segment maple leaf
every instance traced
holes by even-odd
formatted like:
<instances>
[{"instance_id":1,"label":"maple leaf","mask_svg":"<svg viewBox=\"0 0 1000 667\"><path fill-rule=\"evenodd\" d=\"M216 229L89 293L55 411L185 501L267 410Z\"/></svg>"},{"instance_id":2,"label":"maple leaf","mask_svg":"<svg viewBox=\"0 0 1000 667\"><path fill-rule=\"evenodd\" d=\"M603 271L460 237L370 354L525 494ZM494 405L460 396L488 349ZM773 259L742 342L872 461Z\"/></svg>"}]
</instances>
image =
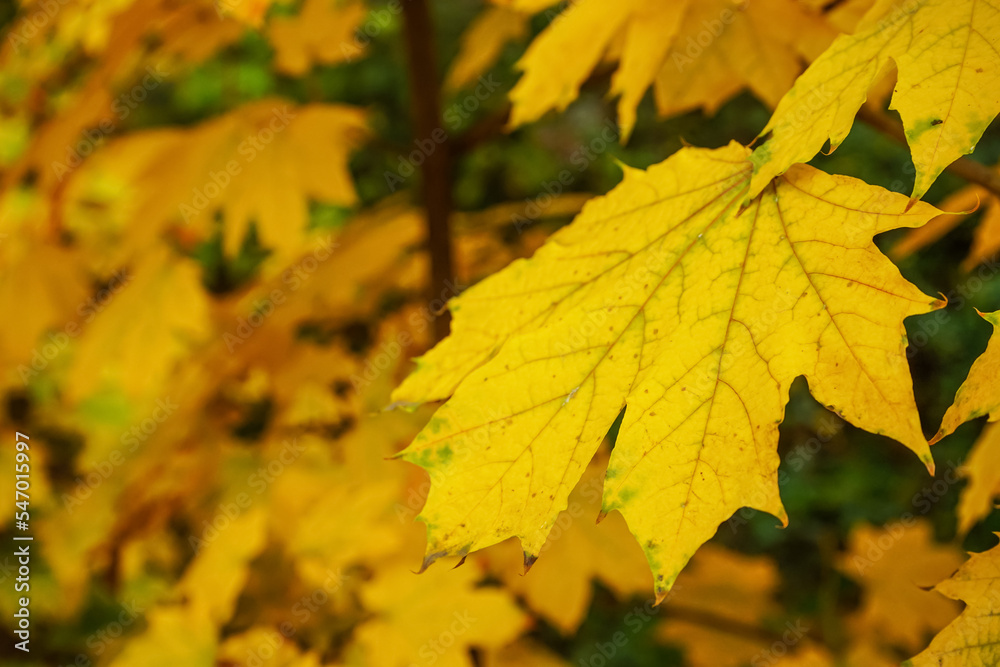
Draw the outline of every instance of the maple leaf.
<instances>
[{"instance_id":1,"label":"maple leaf","mask_svg":"<svg viewBox=\"0 0 1000 667\"><path fill-rule=\"evenodd\" d=\"M919 648L927 632L935 632L952 620L959 610L955 604L930 592L925 588L956 570L963 561L961 553L951 546L935 544L931 527L926 521L909 524L901 522L884 528L862 525L853 530L849 539L849 550L838 559L838 569L864 586L862 608L849 620L855 636L871 641L877 640L892 642L912 650Z\"/></svg>"},{"instance_id":2,"label":"maple leaf","mask_svg":"<svg viewBox=\"0 0 1000 667\"><path fill-rule=\"evenodd\" d=\"M381 573L361 590L361 596L365 606L375 614L374 618L358 627L355 634L356 640L364 649L368 665L375 667L395 667L413 662L414 656L448 667L472 667L467 650L472 646L496 649L508 643L520 633L526 619L506 593L498 588L474 587L479 574L474 568L440 569L428 577L415 577L406 567L396 567Z\"/></svg>"},{"instance_id":3,"label":"maple leaf","mask_svg":"<svg viewBox=\"0 0 1000 667\"><path fill-rule=\"evenodd\" d=\"M579 627L590 604L592 593L592 580L598 579L621 599L649 590L652 580L644 565L642 551L628 537L627 527L620 516L608 516L599 525L595 522L600 510L601 491L608 455L600 453L590 465L568 500L568 507L556 519L556 526L542 550L543 557L529 572L522 574L523 553L510 541L490 549L484 555L504 582L507 589L522 596L533 611L546 619L565 634L571 634Z\"/></svg>"},{"instance_id":4,"label":"maple leaf","mask_svg":"<svg viewBox=\"0 0 1000 667\"><path fill-rule=\"evenodd\" d=\"M158 248L135 273L119 280L100 307L92 306L87 318L93 320L81 335L66 382L66 391L75 402L101 389L120 388L131 396L150 396L159 391L179 360L184 359L192 347L204 342L210 331L207 296L201 286L199 269L189 260L175 256L168 248Z\"/></svg>"},{"instance_id":5,"label":"maple leaf","mask_svg":"<svg viewBox=\"0 0 1000 667\"><path fill-rule=\"evenodd\" d=\"M179 664L194 667L210 667L214 665L217 645L215 629L203 609L189 609L182 606L152 608L146 615L148 626L142 634L128 642L124 649L109 663L111 667L133 667L138 664L147 667L174 667Z\"/></svg>"},{"instance_id":6,"label":"maple leaf","mask_svg":"<svg viewBox=\"0 0 1000 667\"><path fill-rule=\"evenodd\" d=\"M906 197L799 165L743 210L740 206L749 183L748 150L734 143L716 150L686 148L645 172L627 168L623 182L607 196L594 200L530 260L520 260L452 300L453 333L418 362L418 368L394 394L394 400L418 402L451 397L400 457L428 469L434 482L420 518L428 525L427 563L444 554L462 554L518 535L529 562L537 555L575 483L618 414L628 405L607 474L602 511L620 510L647 555L661 599L693 552L736 510L748 505L786 519L777 490L777 431L791 381L804 374L815 397L852 423L903 442L932 467L929 449L921 432L904 355L903 319L944 305L908 284L873 244L872 236L895 227L920 225L939 212L923 202L906 211Z\"/></svg>"},{"instance_id":7,"label":"maple leaf","mask_svg":"<svg viewBox=\"0 0 1000 667\"><path fill-rule=\"evenodd\" d=\"M330 65L351 60L363 54L363 50L355 39L355 32L369 12L366 4L360 0L306 0L295 17L276 16L271 22L268 30L270 41L275 50L275 69L288 74L299 76L308 71L309 67L317 63Z\"/></svg>"},{"instance_id":8,"label":"maple leaf","mask_svg":"<svg viewBox=\"0 0 1000 667\"><path fill-rule=\"evenodd\" d=\"M200 551L176 587L174 592L188 603L188 608L203 613L215 627L221 627L231 616L248 574L249 564L262 550L266 542L268 514L261 508L252 508L234 520L230 525Z\"/></svg>"},{"instance_id":9,"label":"maple leaf","mask_svg":"<svg viewBox=\"0 0 1000 667\"><path fill-rule=\"evenodd\" d=\"M947 165L971 151L993 118L1000 112L1000 8L991 0L913 0L902 3L892 0L879 0L862 20L853 35L842 35L801 75L779 104L760 136L770 137L753 152L755 170L748 196L756 196L776 176L793 164L812 160L828 139L833 152L848 134L855 115L870 88L894 61L899 73L890 108L900 112L916 171L912 200L920 199Z\"/></svg>"},{"instance_id":10,"label":"maple leaf","mask_svg":"<svg viewBox=\"0 0 1000 667\"><path fill-rule=\"evenodd\" d=\"M280 99L259 100L190 130L166 129L135 133L110 144L78 171L67 191L67 226L84 224L73 219L86 220L94 192L112 192L97 199L123 208L125 219L143 218L144 226L128 226L128 233L133 235L131 248L154 241L166 226L187 227L208 237L217 212L225 213L224 246L227 254L236 254L251 223L255 221L262 243L284 254L300 249L308 221L308 207L310 199L348 206L355 203L356 196L347 166L348 157L366 135L364 112L341 105L312 104L296 108ZM164 162L177 165L166 178L161 171ZM109 179L117 188L99 188L96 184Z\"/></svg>"},{"instance_id":11,"label":"maple leaf","mask_svg":"<svg viewBox=\"0 0 1000 667\"><path fill-rule=\"evenodd\" d=\"M451 64L445 82L446 89L457 90L475 81L491 67L499 58L503 48L508 42L523 38L527 33L530 17L528 13L497 6L489 6L476 17L463 34L459 52Z\"/></svg>"},{"instance_id":12,"label":"maple leaf","mask_svg":"<svg viewBox=\"0 0 1000 667\"><path fill-rule=\"evenodd\" d=\"M990 313L978 313L993 326L993 333L985 351L973 364L966 379L956 394L954 403L946 411L940 427L932 442L936 442L954 432L956 428L967 421L986 415L991 422L1000 419L1000 391L997 386L996 379L1000 374L1000 311Z\"/></svg>"},{"instance_id":13,"label":"maple leaf","mask_svg":"<svg viewBox=\"0 0 1000 667\"><path fill-rule=\"evenodd\" d=\"M737 667L751 661L768 648L768 642L735 634L684 620L684 611L692 611L713 616L721 620L742 623L751 627L758 626L763 619L778 610L773 598L779 582L778 570L773 560L767 556L751 557L710 544L701 548L681 575L667 602L667 608L680 608L679 617L666 620L658 630L658 636L671 643L684 647L686 660L694 667Z\"/></svg>"},{"instance_id":14,"label":"maple leaf","mask_svg":"<svg viewBox=\"0 0 1000 667\"><path fill-rule=\"evenodd\" d=\"M302 652L293 642L287 641L273 628L264 626L256 626L240 634L231 636L220 646L215 657L215 664L249 667L251 664L255 667L321 667L322 663L319 655L313 651Z\"/></svg>"},{"instance_id":15,"label":"maple leaf","mask_svg":"<svg viewBox=\"0 0 1000 667\"><path fill-rule=\"evenodd\" d=\"M986 552L972 555L952 577L936 585L933 590L951 599L965 601L966 607L962 614L935 637L928 648L917 656L904 663L904 667L967 667L971 665L996 665L1000 659L1000 572L1000 547L994 547Z\"/></svg>"},{"instance_id":16,"label":"maple leaf","mask_svg":"<svg viewBox=\"0 0 1000 667\"><path fill-rule=\"evenodd\" d=\"M573 4L534 41L518 64L524 75L511 92L511 127L534 121L551 109L562 110L577 97L579 87L604 57L621 60L612 82L612 94L620 96L618 110L623 137L628 138L635 121L635 110L648 87L655 82L655 98L660 115L665 116L700 107L711 113L743 87L750 87L758 97L773 106L790 87L801 70L801 57L813 58L836 34L817 12L810 11L796 0L762 0L740 3L724 0L665 2L657 0L627 0L611 3L600 0L581 0ZM620 55L612 50L621 39Z\"/></svg>"},{"instance_id":17,"label":"maple leaf","mask_svg":"<svg viewBox=\"0 0 1000 667\"><path fill-rule=\"evenodd\" d=\"M989 515L995 507L995 500L1000 494L1000 467L996 463L1000 458L1000 425L993 423L986 426L970 452L963 467L965 476L969 479L968 485L962 490L957 510L959 522L958 532L965 534L980 520Z\"/></svg>"},{"instance_id":18,"label":"maple leaf","mask_svg":"<svg viewBox=\"0 0 1000 667\"><path fill-rule=\"evenodd\" d=\"M958 510L960 532L965 533L980 519L988 515L993 508L993 499L1000 494L1000 475L995 461L1000 447L1000 431L995 423L1000 419L1000 390L997 385L997 378L1000 374L1000 311L980 315L993 326L993 332L985 352L974 362L966 379L957 392L954 403L947 409L940 428L931 442L937 441L951 434L962 424L970 420L986 415L991 423L987 425L968 457L963 472L971 481L962 492Z\"/></svg>"}]
</instances>

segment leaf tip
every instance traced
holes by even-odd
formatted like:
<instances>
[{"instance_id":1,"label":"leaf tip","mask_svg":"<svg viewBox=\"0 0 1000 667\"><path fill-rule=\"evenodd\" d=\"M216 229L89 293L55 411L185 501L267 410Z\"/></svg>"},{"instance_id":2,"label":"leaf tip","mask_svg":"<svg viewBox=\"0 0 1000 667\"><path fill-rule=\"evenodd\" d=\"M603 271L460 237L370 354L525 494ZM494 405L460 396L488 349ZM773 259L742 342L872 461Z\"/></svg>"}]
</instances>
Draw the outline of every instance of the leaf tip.
<instances>
[{"instance_id":1,"label":"leaf tip","mask_svg":"<svg viewBox=\"0 0 1000 667\"><path fill-rule=\"evenodd\" d=\"M523 569L522 576L527 575L529 571L534 564L538 558L538 554L532 554L527 551L523 551Z\"/></svg>"}]
</instances>

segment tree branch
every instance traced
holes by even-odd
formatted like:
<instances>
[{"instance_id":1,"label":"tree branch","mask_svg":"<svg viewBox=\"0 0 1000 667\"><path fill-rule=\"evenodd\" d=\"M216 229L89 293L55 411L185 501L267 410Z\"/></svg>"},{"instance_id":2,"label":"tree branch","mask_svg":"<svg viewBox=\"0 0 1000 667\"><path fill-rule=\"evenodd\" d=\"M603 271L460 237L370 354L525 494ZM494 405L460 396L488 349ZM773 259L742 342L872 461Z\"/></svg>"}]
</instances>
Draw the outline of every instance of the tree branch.
<instances>
[{"instance_id":1,"label":"tree branch","mask_svg":"<svg viewBox=\"0 0 1000 667\"><path fill-rule=\"evenodd\" d=\"M1000 173L985 165L965 157L961 157L947 166L946 170L971 183L978 184L1000 198ZM858 114L858 118L874 129L907 146L905 133L902 127L887 115L878 112L866 106L862 106Z\"/></svg>"},{"instance_id":2,"label":"tree branch","mask_svg":"<svg viewBox=\"0 0 1000 667\"><path fill-rule=\"evenodd\" d=\"M451 180L451 157L448 141L441 143L433 142L436 148L428 154L422 166L422 193L427 216L428 248L431 260L431 275L428 300L432 302L453 298L453 267L449 221L452 209ZM442 131L440 104L441 91L434 51L433 27L427 0L404 0L404 26L415 137L428 140L435 131ZM434 319L435 338L440 341L449 332L449 315L446 311ZM432 313L438 309L432 304Z\"/></svg>"}]
</instances>

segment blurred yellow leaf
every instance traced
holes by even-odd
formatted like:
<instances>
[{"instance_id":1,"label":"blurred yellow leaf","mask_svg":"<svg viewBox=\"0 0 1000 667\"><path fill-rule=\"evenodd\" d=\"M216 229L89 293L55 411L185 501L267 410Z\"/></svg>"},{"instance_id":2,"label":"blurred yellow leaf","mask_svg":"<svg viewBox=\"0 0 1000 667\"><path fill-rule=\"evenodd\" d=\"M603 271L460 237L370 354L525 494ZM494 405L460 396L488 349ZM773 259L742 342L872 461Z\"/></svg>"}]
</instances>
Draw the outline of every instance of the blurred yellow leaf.
<instances>
[{"instance_id":1,"label":"blurred yellow leaf","mask_svg":"<svg viewBox=\"0 0 1000 667\"><path fill-rule=\"evenodd\" d=\"M851 534L848 552L839 558L839 570L863 585L862 606L852 620L855 636L896 644L913 651L923 643L926 634L941 629L958 613L958 606L927 590L934 583L957 569L963 560L961 552L952 547L934 543L931 525L923 521L914 521L911 516L909 522L900 522L881 529L866 525L858 526Z\"/></svg>"},{"instance_id":2,"label":"blurred yellow leaf","mask_svg":"<svg viewBox=\"0 0 1000 667\"><path fill-rule=\"evenodd\" d=\"M997 377L1000 377L1000 311L990 313L979 313L994 329L986 350L973 364L965 381L956 394L954 402L946 412L941 425L933 440L937 441L954 432L957 427L967 421L983 416L988 416L990 421L1000 420L1000 389L997 384Z\"/></svg>"},{"instance_id":3,"label":"blurred yellow leaf","mask_svg":"<svg viewBox=\"0 0 1000 667\"><path fill-rule=\"evenodd\" d=\"M376 616L356 629L355 638L367 656L366 664L372 667L398 667L418 660L446 667L473 667L467 651L468 647L498 648L514 639L524 627L525 618L501 588L474 587L480 572L469 566L450 569L439 568L418 577L401 563L397 567L383 571L362 589L362 601Z\"/></svg>"},{"instance_id":4,"label":"blurred yellow leaf","mask_svg":"<svg viewBox=\"0 0 1000 667\"><path fill-rule=\"evenodd\" d=\"M621 599L649 591L653 583L640 548L628 537L628 529L620 515L609 515L598 525L603 475L607 462L607 455L597 455L568 499L568 506L557 518L539 559L527 573L522 572L525 555L512 540L494 547L484 554L490 565L500 576L508 589L523 597L530 608L565 634L570 634L577 630L591 602L593 580L600 581Z\"/></svg>"},{"instance_id":5,"label":"blurred yellow leaf","mask_svg":"<svg viewBox=\"0 0 1000 667\"><path fill-rule=\"evenodd\" d=\"M581 0L573 4L533 42L518 66L525 74L512 91L512 127L534 121L551 109L562 110L577 97L579 88L611 47L613 40L624 37L621 62L612 82L612 94L621 95L618 110L623 137L628 138L635 123L635 110L646 89L656 81L655 99L660 113L665 116L700 107L711 113L740 89L747 87L773 106L791 86L801 69L801 57L814 57L836 34L817 12L812 12L795 0L760 0L742 3L725 0L662 2L655 0L623 0L609 4L600 0Z\"/></svg>"},{"instance_id":6,"label":"blurred yellow leaf","mask_svg":"<svg viewBox=\"0 0 1000 667\"><path fill-rule=\"evenodd\" d=\"M684 613L690 611L737 623L749 628L760 627L765 617L777 611L774 597L779 581L777 568L771 558L747 556L709 544L701 549L678 579L675 587L665 603L667 612L675 611L677 617L666 619L659 628L658 635L662 640L684 647L686 660L694 667L737 667L749 662L761 663L768 657L767 650L771 643L760 637L743 636L685 620ZM790 640L797 643L810 628L800 622L788 626Z\"/></svg>"},{"instance_id":7,"label":"blurred yellow leaf","mask_svg":"<svg viewBox=\"0 0 1000 667\"><path fill-rule=\"evenodd\" d=\"M284 73L296 76L304 74L312 66L317 64L330 65L352 60L362 55L364 50L360 42L354 35L369 12L364 0L305 0L298 14L293 17L277 16L271 20L268 30L271 43L275 50L275 68Z\"/></svg>"},{"instance_id":8,"label":"blurred yellow leaf","mask_svg":"<svg viewBox=\"0 0 1000 667\"><path fill-rule=\"evenodd\" d=\"M451 64L445 82L445 88L452 90L458 90L475 81L497 62L500 56L503 48L509 41L522 39L527 33L530 14L499 6L487 6L472 22L462 36L460 51Z\"/></svg>"}]
</instances>

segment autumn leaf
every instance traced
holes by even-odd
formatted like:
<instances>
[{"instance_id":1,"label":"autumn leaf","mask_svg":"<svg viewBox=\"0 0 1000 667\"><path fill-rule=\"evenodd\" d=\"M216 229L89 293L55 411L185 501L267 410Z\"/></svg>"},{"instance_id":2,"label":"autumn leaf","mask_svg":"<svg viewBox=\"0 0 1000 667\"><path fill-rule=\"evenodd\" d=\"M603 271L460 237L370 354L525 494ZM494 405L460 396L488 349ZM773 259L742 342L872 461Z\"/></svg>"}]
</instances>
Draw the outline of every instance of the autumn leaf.
<instances>
[{"instance_id":1,"label":"autumn leaf","mask_svg":"<svg viewBox=\"0 0 1000 667\"><path fill-rule=\"evenodd\" d=\"M967 487L963 489L958 508L960 533L967 533L976 522L988 515L994 507L993 499L1000 494L1000 478L996 464L998 448L1000 444L1000 433L995 423L1000 417L1000 390L997 385L997 378L1000 374L1000 312L979 314L993 326L993 333L985 351L973 364L966 379L957 392L954 403L947 409L939 430L931 442L935 442L951 434L964 422L987 415L989 422L971 451L963 468L963 473L970 481Z\"/></svg>"},{"instance_id":2,"label":"autumn leaf","mask_svg":"<svg viewBox=\"0 0 1000 667\"><path fill-rule=\"evenodd\" d=\"M964 535L980 520L989 515L995 507L995 499L1000 496L1000 467L996 463L1000 458L1000 425L993 423L986 426L970 452L963 467L965 476L969 479L968 485L962 490L957 510L959 521L959 532Z\"/></svg>"},{"instance_id":3,"label":"autumn leaf","mask_svg":"<svg viewBox=\"0 0 1000 667\"><path fill-rule=\"evenodd\" d=\"M906 197L799 166L744 209L740 208L750 177L746 148L733 144L717 151L687 148L646 172L628 169L623 182L610 195L594 200L529 261L519 261L452 300L453 334L418 362L418 368L394 394L394 400L417 402L451 397L400 457L428 469L434 481L421 517L428 529L426 564L445 554L464 554L517 535L529 563L536 557L575 483L618 413L627 408L607 474L602 511L620 510L647 555L661 600L693 552L735 511L746 505L786 518L777 493L777 432L791 380L805 374L815 397L853 423L901 441L932 465L916 412L904 356L903 319L943 305L906 282L872 243L872 235L897 227L921 225L938 212L924 203L906 211Z\"/></svg>"},{"instance_id":4,"label":"autumn leaf","mask_svg":"<svg viewBox=\"0 0 1000 667\"><path fill-rule=\"evenodd\" d=\"M470 567L447 570L442 568L426 577L416 577L404 566L386 571L364 587L361 594L366 607L375 614L374 618L358 627L355 638L365 652L367 665L374 667L394 667L412 662L415 658L447 667L473 667L467 652L468 647L500 648L518 635L525 621L524 617L502 589L474 586L480 574Z\"/></svg>"},{"instance_id":5,"label":"autumn leaf","mask_svg":"<svg viewBox=\"0 0 1000 667\"><path fill-rule=\"evenodd\" d=\"M567 635L577 630L591 602L593 580L599 580L621 599L648 591L652 582L641 551L628 537L628 529L621 517L610 515L597 525L596 520L599 513L603 475L607 462L607 455L598 453L569 498L567 509L560 514L541 553L545 556L528 572L522 574L523 553L511 540L489 550L483 555L511 591L523 597L530 608Z\"/></svg>"},{"instance_id":6,"label":"autumn leaf","mask_svg":"<svg viewBox=\"0 0 1000 667\"><path fill-rule=\"evenodd\" d=\"M668 642L684 647L686 660L694 667L738 667L747 663L759 662L770 644L761 638L749 637L684 620L685 613L706 614L722 622L730 621L749 627L760 627L761 621L778 610L773 598L779 582L778 570L773 560L765 556L751 557L709 543L699 551L679 578L666 603L667 611L675 611L676 617L667 619L658 629L658 636ZM798 631L797 642L807 629L790 625L791 637Z\"/></svg>"},{"instance_id":7,"label":"autumn leaf","mask_svg":"<svg viewBox=\"0 0 1000 667\"><path fill-rule=\"evenodd\" d=\"M367 5L360 0L306 0L295 17L276 16L270 22L268 30L270 39L275 51L275 70L292 75L302 75L314 64L330 65L351 60L362 55L363 51L354 34L368 13Z\"/></svg>"},{"instance_id":8,"label":"autumn leaf","mask_svg":"<svg viewBox=\"0 0 1000 667\"><path fill-rule=\"evenodd\" d=\"M130 667L141 664L147 667L172 667L179 665L194 667L210 667L215 664L216 644L216 634L203 609L190 609L180 606L153 609L148 612L148 627L141 635L127 644L123 651L110 662L110 667Z\"/></svg>"},{"instance_id":9,"label":"autumn leaf","mask_svg":"<svg viewBox=\"0 0 1000 667\"><path fill-rule=\"evenodd\" d=\"M854 528L849 539L849 550L839 558L837 568L863 586L861 609L849 620L854 636L869 642L880 641L897 644L911 650L919 648L927 633L941 629L957 615L959 609L955 604L927 590L935 582L955 571L963 561L962 554L952 547L935 543L931 525L911 518L909 522L899 522L883 528L864 525Z\"/></svg>"},{"instance_id":10,"label":"autumn leaf","mask_svg":"<svg viewBox=\"0 0 1000 667\"><path fill-rule=\"evenodd\" d=\"M879 0L861 21L854 34L840 36L795 82L760 135L767 138L753 153L754 173L748 197L757 196L772 179L794 164L811 160L829 139L831 151L835 150L849 133L855 115L867 93L892 63L898 68L898 79L890 108L900 112L916 171L912 200L920 200L943 169L959 157L972 152L983 132L1000 110L1000 9L988 0L914 0L902 3L892 0Z\"/></svg>"},{"instance_id":11,"label":"autumn leaf","mask_svg":"<svg viewBox=\"0 0 1000 667\"><path fill-rule=\"evenodd\" d=\"M468 27L462 37L460 50L451 64L445 82L445 89L458 90L475 81L489 69L499 58L503 48L508 42L523 38L527 33L530 14L498 6L487 6Z\"/></svg>"},{"instance_id":12,"label":"autumn leaf","mask_svg":"<svg viewBox=\"0 0 1000 667\"><path fill-rule=\"evenodd\" d=\"M91 306L85 319L92 320L79 340L67 381L67 391L72 400L79 400L95 392L110 389L120 389L130 395L148 397L155 394L175 368L175 364L193 348L204 342L209 333L208 302L200 283L200 272L188 259L174 256L165 248L147 259L135 275L124 274L113 284L100 308Z\"/></svg>"},{"instance_id":13,"label":"autumn leaf","mask_svg":"<svg viewBox=\"0 0 1000 667\"><path fill-rule=\"evenodd\" d=\"M997 386L996 379L1000 374L1000 311L980 315L993 326L993 333L986 350L973 364L965 381L956 394L954 403L946 412L939 430L931 442L935 442L954 432L957 427L969 420L988 415L990 421L997 421L1000 417L1000 391Z\"/></svg>"},{"instance_id":14,"label":"autumn leaf","mask_svg":"<svg viewBox=\"0 0 1000 667\"><path fill-rule=\"evenodd\" d=\"M903 667L966 667L972 665L995 665L1000 659L1000 588L1000 547L995 547L986 552L972 555L951 578L936 585L933 590L949 598L966 602L966 608L959 617L935 637L927 649L911 660L905 662Z\"/></svg>"},{"instance_id":15,"label":"autumn leaf","mask_svg":"<svg viewBox=\"0 0 1000 667\"><path fill-rule=\"evenodd\" d=\"M319 655L313 651L300 651L298 646L288 640L274 628L259 626L237 635L230 636L219 647L216 657L216 664L238 667L320 667L322 663Z\"/></svg>"},{"instance_id":16,"label":"autumn leaf","mask_svg":"<svg viewBox=\"0 0 1000 667\"><path fill-rule=\"evenodd\" d=\"M801 70L801 58L813 58L836 34L818 12L810 11L796 0L762 0L740 3L724 0L669 2L654 0L627 0L611 3L600 0L582 0L571 5L532 44L518 65L525 74L510 94L512 104L511 125L515 127L535 120L551 109L562 110L577 97L580 86L603 59L621 60L612 82L612 95L619 95L618 112L623 137L628 138L635 123L636 109L646 90L655 83L655 100L660 114L665 116L701 107L710 113L741 89L748 86L759 98L773 106L790 87Z\"/></svg>"},{"instance_id":17,"label":"autumn leaf","mask_svg":"<svg viewBox=\"0 0 1000 667\"><path fill-rule=\"evenodd\" d=\"M185 228L207 237L214 228L216 213L223 212L225 220L223 237L226 254L235 255L251 224L255 223L262 244L284 253L298 251L305 236L311 199L350 207L357 199L347 166L348 157L366 135L364 112L346 106L317 104L297 107L277 98L258 101L192 129L167 129L136 133L111 144L87 163L74 178L67 195L67 226L86 226L96 203L116 209L124 219L143 218L144 225L127 227L129 250L154 241L167 227ZM167 161L179 165L168 175L161 174L161 165ZM110 181L111 187L100 185Z\"/></svg>"}]
</instances>

